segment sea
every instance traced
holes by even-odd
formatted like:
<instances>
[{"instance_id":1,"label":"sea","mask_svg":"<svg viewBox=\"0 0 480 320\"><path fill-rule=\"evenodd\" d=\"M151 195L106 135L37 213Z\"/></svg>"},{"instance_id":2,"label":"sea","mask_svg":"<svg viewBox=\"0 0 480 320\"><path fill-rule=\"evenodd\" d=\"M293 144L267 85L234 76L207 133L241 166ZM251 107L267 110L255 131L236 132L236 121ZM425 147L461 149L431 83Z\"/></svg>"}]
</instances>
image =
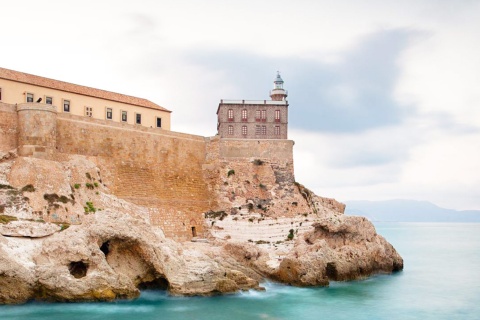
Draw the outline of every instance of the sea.
<instances>
[{"instance_id":1,"label":"sea","mask_svg":"<svg viewBox=\"0 0 480 320\"><path fill-rule=\"evenodd\" d=\"M346 282L332 282L329 287L301 288L270 282L264 282L265 292L252 291L227 296L205 297L172 297L162 291L143 291L138 299L131 301L118 301L106 303L53 303L31 302L23 305L7 306L0 306L0 319L66 319L70 320L83 319L114 319L118 320L163 319L203 319L207 320L266 319L299 320L304 319L463 319L480 319L480 223L388 223L374 222L377 232L385 237L403 257L405 267L403 271L389 275L376 275L363 280Z\"/></svg>"}]
</instances>

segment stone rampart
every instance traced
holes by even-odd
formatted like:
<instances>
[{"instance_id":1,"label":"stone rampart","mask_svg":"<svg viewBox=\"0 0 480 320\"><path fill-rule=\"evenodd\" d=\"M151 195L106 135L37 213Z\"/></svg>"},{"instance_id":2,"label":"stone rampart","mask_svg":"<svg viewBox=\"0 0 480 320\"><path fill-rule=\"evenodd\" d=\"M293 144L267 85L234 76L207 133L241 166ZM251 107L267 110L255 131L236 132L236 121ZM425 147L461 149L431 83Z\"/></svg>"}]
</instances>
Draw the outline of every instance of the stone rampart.
<instances>
[{"instance_id":1,"label":"stone rampart","mask_svg":"<svg viewBox=\"0 0 480 320\"><path fill-rule=\"evenodd\" d=\"M57 113L55 107L51 105L38 103L26 103L17 105L18 125L18 154L21 156L31 156L41 158L51 159L55 151L56 143L56 119Z\"/></svg>"},{"instance_id":2,"label":"stone rampart","mask_svg":"<svg viewBox=\"0 0 480 320\"><path fill-rule=\"evenodd\" d=\"M292 140L274 139L251 140L241 139L219 139L219 156L220 158L232 160L237 159L244 159L249 158L268 159L272 161L293 162L293 147L294 143Z\"/></svg>"},{"instance_id":3,"label":"stone rampart","mask_svg":"<svg viewBox=\"0 0 480 320\"><path fill-rule=\"evenodd\" d=\"M60 113L51 112L48 105L31 103L18 106L0 104L0 129L2 133L0 141L0 151L7 151L18 148L20 155L63 161L70 155L84 155L98 167L98 181L114 195L133 203L148 208L151 223L162 228L166 236L179 240L188 240L196 235L202 237L207 231L204 224L204 213L210 210L220 210L224 205L217 203L218 184L223 186L227 168L235 168L239 177L254 175L259 182L270 185L284 181L293 182L293 159L292 154L293 140L253 140L209 138L146 127ZM251 198L266 198L264 189L256 189ZM269 166L256 166L253 161L263 159Z\"/></svg>"},{"instance_id":4,"label":"stone rampart","mask_svg":"<svg viewBox=\"0 0 480 320\"><path fill-rule=\"evenodd\" d=\"M17 149L17 136L18 126L16 106L0 102L0 152L7 152L13 149Z\"/></svg>"},{"instance_id":5,"label":"stone rampart","mask_svg":"<svg viewBox=\"0 0 480 320\"><path fill-rule=\"evenodd\" d=\"M210 207L212 198L207 189L202 170L205 159L206 141L203 137L135 126L62 114L57 118L57 149L60 154L78 154L94 157L102 173L102 182L117 196L137 204L150 208L150 217L153 224L161 226L167 236L182 240L188 240L194 234L203 235L203 213Z\"/></svg>"}]
</instances>

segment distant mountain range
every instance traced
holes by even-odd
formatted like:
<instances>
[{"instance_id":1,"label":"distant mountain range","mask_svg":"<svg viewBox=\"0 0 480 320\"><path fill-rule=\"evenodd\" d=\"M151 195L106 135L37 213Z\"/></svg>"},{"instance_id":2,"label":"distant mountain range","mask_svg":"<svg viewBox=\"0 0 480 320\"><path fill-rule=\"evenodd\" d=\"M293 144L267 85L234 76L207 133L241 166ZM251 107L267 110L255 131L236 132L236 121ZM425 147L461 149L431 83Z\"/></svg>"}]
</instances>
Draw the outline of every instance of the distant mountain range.
<instances>
[{"instance_id":1,"label":"distant mountain range","mask_svg":"<svg viewBox=\"0 0 480 320\"><path fill-rule=\"evenodd\" d=\"M371 221L423 222L480 222L480 210L466 210L460 211L442 208L432 203L426 201L404 200L372 201L365 201L345 201L346 207L345 214L350 215L358 215L367 217Z\"/></svg>"}]
</instances>

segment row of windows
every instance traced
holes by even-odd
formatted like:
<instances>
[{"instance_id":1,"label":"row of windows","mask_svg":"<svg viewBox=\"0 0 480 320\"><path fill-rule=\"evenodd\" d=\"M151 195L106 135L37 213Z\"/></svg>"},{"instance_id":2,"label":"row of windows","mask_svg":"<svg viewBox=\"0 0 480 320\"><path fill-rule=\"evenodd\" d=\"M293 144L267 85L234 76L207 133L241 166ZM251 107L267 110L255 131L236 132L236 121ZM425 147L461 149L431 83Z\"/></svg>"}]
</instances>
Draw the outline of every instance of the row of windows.
<instances>
[{"instance_id":1,"label":"row of windows","mask_svg":"<svg viewBox=\"0 0 480 320\"><path fill-rule=\"evenodd\" d=\"M109 120L113 120L113 109L107 107L105 110L105 119ZM63 112L70 112L70 100L63 99ZM93 107L85 106L85 116L89 117L93 117ZM121 109L121 122L128 122L128 112ZM34 102L34 93L26 93L26 102L30 103ZM139 113L135 113L135 124L142 124L142 115ZM162 120L160 117L156 117L156 127L161 129L162 125ZM45 103L52 105L53 103L53 98L46 95L45 99ZM41 97L35 102L41 102ZM0 89L0 101L1 99L1 87Z\"/></svg>"},{"instance_id":2,"label":"row of windows","mask_svg":"<svg viewBox=\"0 0 480 320\"><path fill-rule=\"evenodd\" d=\"M266 122L266 110L256 110L255 113L255 117L256 121ZM241 114L241 120L243 121L247 121L248 119L248 113L247 109L242 109ZM227 113L228 121L233 121L234 119L234 113L233 109L228 109ZM278 122L280 121L280 110L275 110L274 116L275 121Z\"/></svg>"},{"instance_id":3,"label":"row of windows","mask_svg":"<svg viewBox=\"0 0 480 320\"><path fill-rule=\"evenodd\" d=\"M113 109L111 108L106 108L105 114L105 118L108 120L113 120ZM128 120L128 111L122 110L121 109L120 117L120 121L123 122L127 122ZM135 118L135 123L137 124L141 124L142 122L142 116L139 112L134 114ZM85 110L85 116L92 117L93 113L93 108L91 107L87 107L86 105ZM161 129L162 125L162 118L158 117L156 117L156 127Z\"/></svg>"},{"instance_id":4,"label":"row of windows","mask_svg":"<svg viewBox=\"0 0 480 320\"><path fill-rule=\"evenodd\" d=\"M256 126L255 129L255 134L258 135L265 135L267 134L267 130L266 126ZM228 135L234 135L234 127L233 125L229 125L228 128ZM241 129L242 133L242 135L245 135L245 137L248 133L248 127L244 125ZM280 135L280 126L275 126L274 129L274 134L276 135Z\"/></svg>"},{"instance_id":5,"label":"row of windows","mask_svg":"<svg viewBox=\"0 0 480 320\"><path fill-rule=\"evenodd\" d=\"M34 94L32 93L26 93L26 102L30 102L28 103L34 102ZM53 103L53 97L49 96L45 96L45 103L48 104L52 105ZM36 102L39 103L42 101L42 98L38 98ZM66 101L69 103L69 101L67 100L63 100Z\"/></svg>"}]
</instances>

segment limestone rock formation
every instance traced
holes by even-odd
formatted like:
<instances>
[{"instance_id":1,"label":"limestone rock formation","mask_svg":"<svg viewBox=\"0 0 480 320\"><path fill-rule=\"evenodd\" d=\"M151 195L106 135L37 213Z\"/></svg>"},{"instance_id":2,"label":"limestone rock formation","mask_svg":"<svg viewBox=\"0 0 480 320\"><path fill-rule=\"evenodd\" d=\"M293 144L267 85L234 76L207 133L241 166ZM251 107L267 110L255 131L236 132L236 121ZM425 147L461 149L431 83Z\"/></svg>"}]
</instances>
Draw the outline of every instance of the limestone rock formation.
<instances>
[{"instance_id":1,"label":"limestone rock formation","mask_svg":"<svg viewBox=\"0 0 480 320\"><path fill-rule=\"evenodd\" d=\"M205 173L212 201L211 210L204 213L204 228L209 237L195 242L178 242L166 237L160 226L151 222L150 208L118 198L102 180L102 174L93 157L74 155L59 155L57 161L19 157L13 153L0 159L0 303L21 303L32 299L56 301L90 301L137 297L143 287L167 290L171 295L207 295L233 293L241 290L262 289L258 283L267 278L298 286L328 285L331 280L340 281L361 278L377 272L391 272L403 269L403 261L395 250L384 238L377 234L372 224L364 218L343 216L344 205L332 199L319 197L294 180L290 168L266 161L238 161L213 163ZM222 174L234 170L235 174Z\"/></svg>"},{"instance_id":2,"label":"limestone rock formation","mask_svg":"<svg viewBox=\"0 0 480 320\"><path fill-rule=\"evenodd\" d=\"M274 277L280 281L294 285L304 286L327 285L330 280L341 281L357 279L381 272L389 273L403 269L403 260L393 247L382 237L375 232L375 227L364 217L338 216L337 217L323 219L313 225L314 229L304 234L295 241L294 247L282 261Z\"/></svg>"}]
</instances>

